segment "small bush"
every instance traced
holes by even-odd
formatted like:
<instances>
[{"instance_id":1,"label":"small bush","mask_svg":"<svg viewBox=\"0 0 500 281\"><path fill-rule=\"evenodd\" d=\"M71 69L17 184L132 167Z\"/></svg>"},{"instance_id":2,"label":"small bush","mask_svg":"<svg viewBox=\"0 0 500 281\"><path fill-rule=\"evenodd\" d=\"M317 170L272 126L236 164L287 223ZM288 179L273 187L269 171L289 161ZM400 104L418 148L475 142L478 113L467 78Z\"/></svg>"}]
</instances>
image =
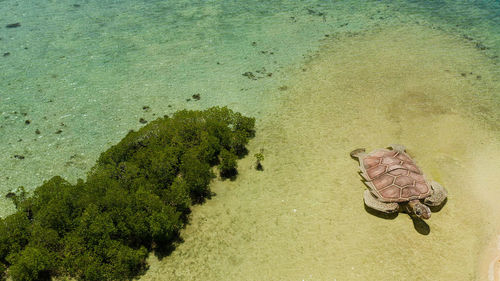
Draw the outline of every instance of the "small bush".
<instances>
[{"instance_id":1,"label":"small bush","mask_svg":"<svg viewBox=\"0 0 500 281\"><path fill-rule=\"evenodd\" d=\"M264 158L263 151L261 148L261 152L254 154L254 156L256 159L255 166L256 170L263 171L262 161L264 161Z\"/></svg>"}]
</instances>

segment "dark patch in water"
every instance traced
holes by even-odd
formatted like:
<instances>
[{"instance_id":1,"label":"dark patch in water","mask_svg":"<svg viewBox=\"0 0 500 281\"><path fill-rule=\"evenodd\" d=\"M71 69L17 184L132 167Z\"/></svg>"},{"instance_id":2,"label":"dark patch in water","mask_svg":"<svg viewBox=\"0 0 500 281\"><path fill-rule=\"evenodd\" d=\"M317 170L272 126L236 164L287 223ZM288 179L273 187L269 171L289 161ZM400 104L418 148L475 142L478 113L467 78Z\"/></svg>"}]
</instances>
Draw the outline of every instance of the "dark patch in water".
<instances>
[{"instance_id":1,"label":"dark patch in water","mask_svg":"<svg viewBox=\"0 0 500 281\"><path fill-rule=\"evenodd\" d=\"M450 110L442 105L437 103L432 97L432 93L428 94L422 92L414 91L408 91L403 94L397 98L394 98L391 103L388 104L387 111L390 120L394 120L400 122L408 118L416 117L424 114L427 115L436 115L445 114L449 112Z\"/></svg>"},{"instance_id":2,"label":"dark patch in water","mask_svg":"<svg viewBox=\"0 0 500 281\"><path fill-rule=\"evenodd\" d=\"M317 16L321 16L322 17L326 15L326 13L313 10L314 9L307 8L307 10L308 14Z\"/></svg>"},{"instance_id":3,"label":"dark patch in water","mask_svg":"<svg viewBox=\"0 0 500 281\"><path fill-rule=\"evenodd\" d=\"M475 44L475 47L480 50L486 50L490 48L486 46L479 42Z\"/></svg>"},{"instance_id":4,"label":"dark patch in water","mask_svg":"<svg viewBox=\"0 0 500 281\"><path fill-rule=\"evenodd\" d=\"M21 26L20 22L16 22L16 23L7 24L6 27L7 28L16 28Z\"/></svg>"},{"instance_id":5,"label":"dark patch in water","mask_svg":"<svg viewBox=\"0 0 500 281\"><path fill-rule=\"evenodd\" d=\"M246 72L241 75L248 77L246 78L248 78L252 80L256 80L257 79L253 73L251 72Z\"/></svg>"}]
</instances>

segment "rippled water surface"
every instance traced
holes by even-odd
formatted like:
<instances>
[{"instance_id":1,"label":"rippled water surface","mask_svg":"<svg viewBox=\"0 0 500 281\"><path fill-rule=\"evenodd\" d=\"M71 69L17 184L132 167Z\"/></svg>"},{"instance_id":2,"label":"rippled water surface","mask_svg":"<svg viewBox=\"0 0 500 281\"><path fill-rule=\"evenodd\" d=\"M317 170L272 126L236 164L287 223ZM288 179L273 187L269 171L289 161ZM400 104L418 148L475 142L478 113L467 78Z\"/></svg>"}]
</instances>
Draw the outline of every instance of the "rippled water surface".
<instances>
[{"instance_id":1,"label":"rippled water surface","mask_svg":"<svg viewBox=\"0 0 500 281\"><path fill-rule=\"evenodd\" d=\"M182 109L200 109L219 104L257 118L257 135L250 145L250 155L264 149L264 172L253 170L251 156L239 161L239 177L234 181L214 181L212 188L218 195L205 204L194 207L190 223L182 233L183 241L172 254L158 261L153 255L143 280L430 280L493 280L498 273L495 248L500 228L500 186L497 179L500 172L500 84L499 80L500 30L500 3L494 1L270 1L262 3L243 1L0 1L0 191L2 195L22 184L30 190L56 174L73 181L84 176L101 152L120 140L129 130L141 127L140 119L149 120ZM427 175L449 189L448 203L427 222L413 220L406 214L385 218L376 217L364 207L362 199L364 188L357 173L357 163L348 156L351 150L362 146L369 150L402 142ZM10 201L0 198L0 214L6 215L13 211Z\"/></svg>"}]
</instances>

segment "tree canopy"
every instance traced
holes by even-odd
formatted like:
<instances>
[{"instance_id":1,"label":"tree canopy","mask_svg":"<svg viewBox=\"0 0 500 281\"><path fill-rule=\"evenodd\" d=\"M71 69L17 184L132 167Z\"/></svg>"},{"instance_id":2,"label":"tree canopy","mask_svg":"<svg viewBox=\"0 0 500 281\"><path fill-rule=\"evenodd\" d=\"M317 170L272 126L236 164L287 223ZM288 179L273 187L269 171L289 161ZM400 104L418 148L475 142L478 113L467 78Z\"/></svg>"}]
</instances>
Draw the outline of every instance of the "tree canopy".
<instances>
[{"instance_id":1,"label":"tree canopy","mask_svg":"<svg viewBox=\"0 0 500 281\"><path fill-rule=\"evenodd\" d=\"M180 229L185 225L191 204L201 202L212 195L208 184L215 176L211 168L218 165L222 176L236 173L236 159L246 155L246 145L253 136L255 119L244 116L225 107L213 107L203 111L178 111L171 117L165 116L150 123L139 130L129 132L120 142L101 154L96 164L87 175L86 181L79 180L73 185L57 175L36 188L31 196L27 196L23 188L11 197L18 209L15 213L0 220L0 271L4 277L8 274L14 281L47 280L54 276L67 276L82 280L124 280L132 278L145 268L145 260L151 250L169 247L178 236Z\"/></svg>"}]
</instances>

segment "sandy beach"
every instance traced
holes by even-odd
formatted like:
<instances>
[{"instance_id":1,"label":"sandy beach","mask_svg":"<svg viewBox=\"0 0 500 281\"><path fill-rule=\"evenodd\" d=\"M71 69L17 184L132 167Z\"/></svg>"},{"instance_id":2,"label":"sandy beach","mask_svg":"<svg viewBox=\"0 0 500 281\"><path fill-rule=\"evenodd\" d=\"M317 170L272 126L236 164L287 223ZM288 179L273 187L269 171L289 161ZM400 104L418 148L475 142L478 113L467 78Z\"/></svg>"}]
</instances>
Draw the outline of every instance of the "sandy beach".
<instances>
[{"instance_id":1,"label":"sandy beach","mask_svg":"<svg viewBox=\"0 0 500 281\"><path fill-rule=\"evenodd\" d=\"M488 281L495 281L500 280L500 235L496 238L498 238L497 245L490 247L492 248L491 250L493 258L492 257L488 266Z\"/></svg>"}]
</instances>

